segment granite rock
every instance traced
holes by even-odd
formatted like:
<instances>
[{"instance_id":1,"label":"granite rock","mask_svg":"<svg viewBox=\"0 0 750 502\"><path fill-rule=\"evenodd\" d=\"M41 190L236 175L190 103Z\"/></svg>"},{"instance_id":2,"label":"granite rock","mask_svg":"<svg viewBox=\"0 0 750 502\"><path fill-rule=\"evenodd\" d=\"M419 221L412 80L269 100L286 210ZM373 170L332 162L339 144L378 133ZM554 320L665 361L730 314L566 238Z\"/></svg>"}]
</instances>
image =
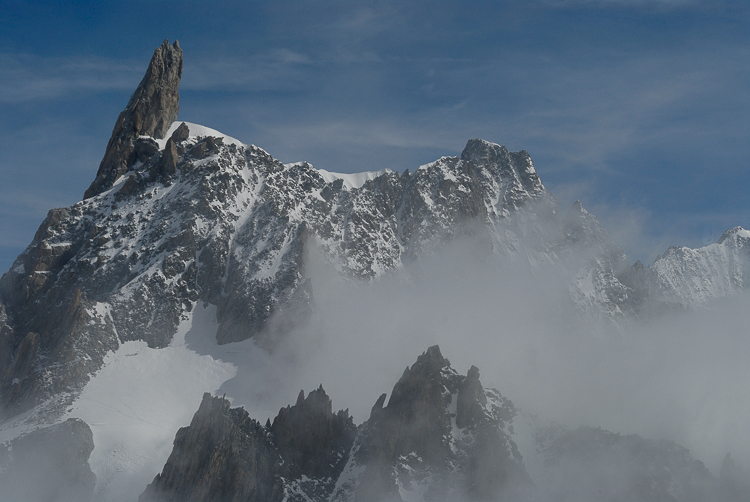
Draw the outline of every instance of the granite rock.
<instances>
[{"instance_id":1,"label":"granite rock","mask_svg":"<svg viewBox=\"0 0 750 502\"><path fill-rule=\"evenodd\" d=\"M134 161L133 156L137 139L141 136L149 136L159 139L163 138L171 125L177 118L179 110L179 87L183 66L183 53L177 41L170 45L166 39L155 51L145 75L118 118L95 179L84 194L84 200L93 197L111 188L117 179L127 171Z\"/></svg>"}]
</instances>

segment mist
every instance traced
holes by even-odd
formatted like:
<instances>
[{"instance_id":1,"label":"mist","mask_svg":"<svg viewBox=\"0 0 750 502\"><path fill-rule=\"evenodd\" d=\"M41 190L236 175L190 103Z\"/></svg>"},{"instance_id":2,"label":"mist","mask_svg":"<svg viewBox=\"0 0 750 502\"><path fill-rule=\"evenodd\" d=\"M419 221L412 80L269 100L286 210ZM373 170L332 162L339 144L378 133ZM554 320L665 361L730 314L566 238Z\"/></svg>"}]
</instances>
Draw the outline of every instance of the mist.
<instances>
[{"instance_id":1,"label":"mist","mask_svg":"<svg viewBox=\"0 0 750 502\"><path fill-rule=\"evenodd\" d=\"M204 391L226 397L261 423L276 416L280 408L294 403L301 388L306 394L322 384L336 410L348 408L357 425L367 420L378 396L391 390L404 371L430 346L437 344L459 374L466 374L472 364L479 368L482 385L497 389L522 412L575 429L580 426L598 427L622 435L637 434L648 439L668 439L686 447L716 476L728 451L742 470L750 464L750 404L746 399L750 378L746 357L749 352L750 298L745 294L696 309L637 319L595 318L581 311L572 300L570 285L575 273L599 250L582 248L555 261L532 259L539 243L533 234L519 244L513 257L496 253L482 233L470 233L379 279L364 282L343 278L312 242L303 267L314 294L314 316L280 339L270 353L251 340L223 345L216 344L216 308L199 302L168 348L150 349L145 342L125 342L86 387L69 414L92 425L94 449L89 462L98 479L94 500L135 500L165 463L177 428L188 425ZM589 467L573 463L556 471L568 484ZM612 480L621 480L623 474L613 467ZM557 231L552 223L544 232Z\"/></svg>"},{"instance_id":2,"label":"mist","mask_svg":"<svg viewBox=\"0 0 750 502\"><path fill-rule=\"evenodd\" d=\"M584 316L573 304L568 290L569 272L558 264L527 264L488 252L481 241L462 239L444 247L441 251L384 279L363 283L343 280L313 251L305 267L313 285L316 313L312 323L286 336L272 354L260 356L255 350L251 366L240 363L237 375L219 388L261 422L273 417L278 408L293 403L300 388L308 392L321 384L332 398L334 409L348 408L358 424L367 419L377 396L390 390L408 365L430 345L438 344L457 371L464 374L472 364L479 367L483 386L496 388L522 410L573 428L584 424L622 434L638 434L646 438L672 440L686 447L716 475L727 451L742 465L750 465L750 405L746 400L750 372L745 359L750 350L746 327L750 325L750 298L744 295L694 310L638 320L602 321Z\"/></svg>"}]
</instances>

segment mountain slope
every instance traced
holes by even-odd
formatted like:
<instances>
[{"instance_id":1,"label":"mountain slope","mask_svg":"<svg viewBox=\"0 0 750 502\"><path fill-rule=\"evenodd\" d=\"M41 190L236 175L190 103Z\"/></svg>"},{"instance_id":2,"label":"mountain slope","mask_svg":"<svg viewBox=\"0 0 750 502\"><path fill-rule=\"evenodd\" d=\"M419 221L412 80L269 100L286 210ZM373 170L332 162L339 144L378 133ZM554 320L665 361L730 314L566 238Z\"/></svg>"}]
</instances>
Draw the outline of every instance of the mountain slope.
<instances>
[{"instance_id":1,"label":"mountain slope","mask_svg":"<svg viewBox=\"0 0 750 502\"><path fill-rule=\"evenodd\" d=\"M650 268L655 276L656 295L666 300L688 306L701 305L716 299L732 296L745 289L750 285L750 231L736 227L725 232L716 243L697 249L682 247L670 247L665 253L658 257Z\"/></svg>"}]
</instances>

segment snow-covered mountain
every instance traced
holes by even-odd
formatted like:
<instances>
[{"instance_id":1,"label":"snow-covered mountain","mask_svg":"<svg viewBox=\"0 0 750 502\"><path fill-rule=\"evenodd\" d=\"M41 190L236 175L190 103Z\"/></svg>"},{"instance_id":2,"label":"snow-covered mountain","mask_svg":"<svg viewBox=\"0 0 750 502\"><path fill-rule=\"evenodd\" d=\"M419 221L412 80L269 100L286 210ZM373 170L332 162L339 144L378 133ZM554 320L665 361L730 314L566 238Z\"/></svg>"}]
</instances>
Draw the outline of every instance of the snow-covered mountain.
<instances>
[{"instance_id":1,"label":"snow-covered mountain","mask_svg":"<svg viewBox=\"0 0 750 502\"><path fill-rule=\"evenodd\" d=\"M742 292L750 283L750 232L738 227L727 231L717 243L700 249L670 248L650 266L632 265L596 218L577 203L564 212L543 184L528 153L478 139L469 140L460 156L444 157L409 172L332 173L303 162L283 164L264 151L199 124L177 121L182 54L179 44L165 42L156 51L144 77L117 121L96 177L79 204L51 210L28 247L0 279L0 411L7 420L0 428L0 441L10 441L38 427L64 423L89 409L87 403L108 402L110 390L128 371L161 375L150 363L167 369L163 390L176 398L170 406L152 405L155 410L172 409L174 417L157 416L171 427L159 436L161 442L194 411L204 391L213 392L232 374L232 366L217 356L221 346L245 348L250 357L277 347L291 330L302 329L315 311L315 285L308 268L311 253L335 271L341 281L370 284L398 274L418 282L420 264L453 242L464 240L514 266L540 270L553 266L568 282L569 302L583 317L610 322L698 306ZM392 419L423 411L402 411L392 395L390 403L359 428L344 470L312 484L336 500L350 500L352 481L377 459L379 470L395 468L394 483L383 490L424 494L442 488L427 481L449 465L455 471L444 479L478 485L462 463L473 461L479 445L449 422L462 413L446 408L438 413L437 460L423 457L417 444L391 445ZM491 424L490 445L508 454L496 461L514 472L514 494L525 493L536 482L527 457L513 428L505 398L479 387L471 392L482 404L479 422ZM151 468L164 462L169 449L161 443L153 457L142 461L112 438L114 427L105 434L94 431L93 441L108 441L109 448L92 468L99 478L98 496L106 500L103 478L117 485L116 473L134 463ZM204 406L223 416L273 455L284 457L272 428L251 424L225 403L206 397ZM460 402L460 387L473 379L446 368L437 393ZM306 492L314 477L299 471L291 484L288 471L267 471L286 480L279 493ZM184 341L204 313L211 312L210 341ZM583 439L571 436L567 440L641 445L640 441L582 431ZM188 392L169 387L181 378L192 383ZM367 476L361 483L387 484L392 479ZM191 377L179 372L189 364L202 369ZM211 345L205 354L195 349L201 343ZM498 473L481 473L490 484ZM145 421L141 407L132 420Z\"/></svg>"},{"instance_id":2,"label":"snow-covered mountain","mask_svg":"<svg viewBox=\"0 0 750 502\"><path fill-rule=\"evenodd\" d=\"M712 300L731 296L747 288L750 283L750 231L736 227L725 232L716 243L697 249L682 247L670 247L665 253L658 257L650 268L655 277L656 293L665 300L689 306L706 304Z\"/></svg>"}]
</instances>

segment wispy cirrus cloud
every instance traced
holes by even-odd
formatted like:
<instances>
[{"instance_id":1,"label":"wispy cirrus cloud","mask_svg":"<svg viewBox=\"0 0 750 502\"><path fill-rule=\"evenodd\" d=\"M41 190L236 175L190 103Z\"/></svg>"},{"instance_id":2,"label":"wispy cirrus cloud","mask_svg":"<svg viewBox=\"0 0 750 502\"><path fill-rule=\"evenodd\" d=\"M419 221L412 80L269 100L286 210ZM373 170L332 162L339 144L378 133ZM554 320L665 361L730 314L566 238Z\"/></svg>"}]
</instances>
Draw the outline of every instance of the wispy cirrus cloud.
<instances>
[{"instance_id":1,"label":"wispy cirrus cloud","mask_svg":"<svg viewBox=\"0 0 750 502\"><path fill-rule=\"evenodd\" d=\"M130 89L134 88L142 77L143 64L126 61L119 61L91 56L51 57L28 54L6 54L0 54L0 102L7 103L52 100L84 92Z\"/></svg>"},{"instance_id":2,"label":"wispy cirrus cloud","mask_svg":"<svg viewBox=\"0 0 750 502\"><path fill-rule=\"evenodd\" d=\"M183 75L181 89L203 91L207 90L238 89L250 92L269 90L281 91L294 89L302 85L310 71L308 67L317 63L313 57L302 52L281 47L277 47L247 57L224 55L217 57L200 56L190 62Z\"/></svg>"}]
</instances>

